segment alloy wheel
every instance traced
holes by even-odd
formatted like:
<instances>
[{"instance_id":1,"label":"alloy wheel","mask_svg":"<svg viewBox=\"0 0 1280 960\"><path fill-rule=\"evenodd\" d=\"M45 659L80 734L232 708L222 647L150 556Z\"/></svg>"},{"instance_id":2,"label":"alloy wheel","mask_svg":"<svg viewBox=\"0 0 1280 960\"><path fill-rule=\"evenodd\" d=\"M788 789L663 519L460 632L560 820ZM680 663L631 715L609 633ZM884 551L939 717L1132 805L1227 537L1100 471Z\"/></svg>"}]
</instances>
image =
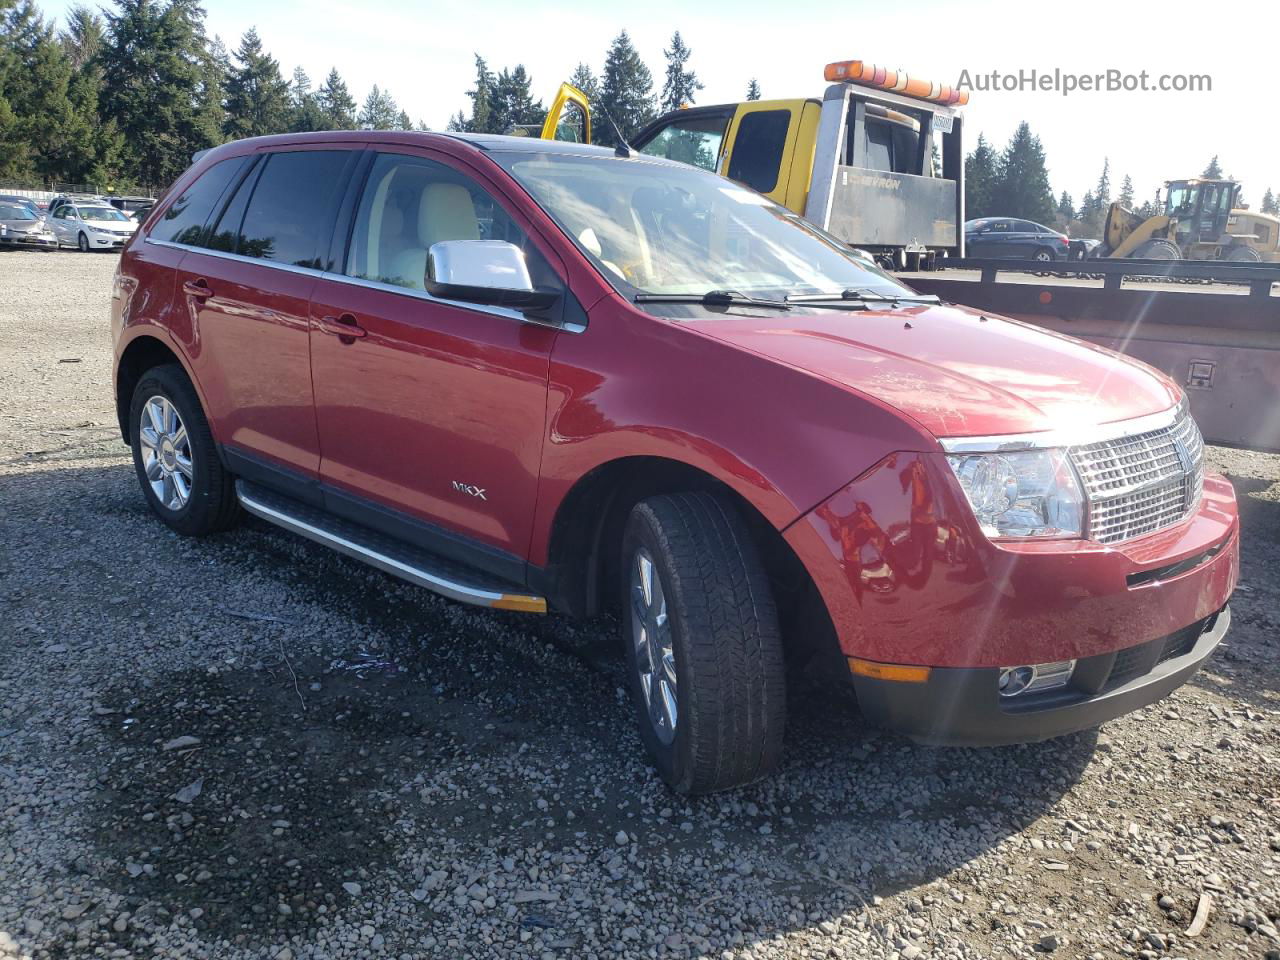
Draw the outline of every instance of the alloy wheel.
<instances>
[{"instance_id":1,"label":"alloy wheel","mask_svg":"<svg viewBox=\"0 0 1280 960\"><path fill-rule=\"evenodd\" d=\"M659 741L668 746L674 740L678 718L678 687L672 631L662 579L650 553L641 547L633 557L630 579L632 630L636 666L648 718Z\"/></svg>"},{"instance_id":2,"label":"alloy wheel","mask_svg":"<svg viewBox=\"0 0 1280 960\"><path fill-rule=\"evenodd\" d=\"M185 425L173 404L165 396L157 395L147 400L143 407L139 425L139 437L143 466L147 481L160 504L172 511L182 510L190 498L194 472L190 440Z\"/></svg>"}]
</instances>

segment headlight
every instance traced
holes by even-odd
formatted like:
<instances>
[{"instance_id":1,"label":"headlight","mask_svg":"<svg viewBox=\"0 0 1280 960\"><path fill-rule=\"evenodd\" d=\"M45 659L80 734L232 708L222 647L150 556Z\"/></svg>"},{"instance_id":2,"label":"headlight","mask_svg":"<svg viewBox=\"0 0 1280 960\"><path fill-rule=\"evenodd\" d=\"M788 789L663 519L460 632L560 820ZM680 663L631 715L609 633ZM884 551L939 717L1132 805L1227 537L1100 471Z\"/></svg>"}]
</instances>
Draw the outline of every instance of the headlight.
<instances>
[{"instance_id":1,"label":"headlight","mask_svg":"<svg viewBox=\"0 0 1280 960\"><path fill-rule=\"evenodd\" d=\"M1083 531L1082 493L1074 471L1063 450L1037 450L999 453L969 453L948 455L947 459L984 533L989 536L1012 537L1081 536Z\"/></svg>"}]
</instances>

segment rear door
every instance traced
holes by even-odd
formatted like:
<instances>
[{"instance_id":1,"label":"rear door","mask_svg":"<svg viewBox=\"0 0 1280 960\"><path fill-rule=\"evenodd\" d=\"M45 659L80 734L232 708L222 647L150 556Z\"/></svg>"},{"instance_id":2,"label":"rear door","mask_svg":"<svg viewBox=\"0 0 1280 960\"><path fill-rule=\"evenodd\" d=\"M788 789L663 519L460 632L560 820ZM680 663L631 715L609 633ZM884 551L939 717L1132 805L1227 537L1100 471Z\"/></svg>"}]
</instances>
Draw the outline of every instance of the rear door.
<instances>
[{"instance_id":1,"label":"rear door","mask_svg":"<svg viewBox=\"0 0 1280 960\"><path fill-rule=\"evenodd\" d=\"M200 231L178 268L177 307L189 316L197 351L193 360L223 446L237 473L271 482L302 481L290 488L299 495L317 479L320 455L311 385L308 324L310 296L320 274L319 257L329 247L337 204L345 184L346 171L358 155L357 147L329 144L291 146L255 155L232 187L208 227Z\"/></svg>"},{"instance_id":2,"label":"rear door","mask_svg":"<svg viewBox=\"0 0 1280 960\"><path fill-rule=\"evenodd\" d=\"M314 289L311 322L312 363L326 502L330 510L441 552L446 531L493 552L484 561L455 552L451 555L523 579L544 436L549 352L558 331L526 323L517 311L439 300L423 289L428 249L438 241L505 240L524 249L535 286L563 286L563 269L520 212L487 181L449 157L430 151L388 145L373 157L358 201L352 204L349 248Z\"/></svg>"}]
</instances>

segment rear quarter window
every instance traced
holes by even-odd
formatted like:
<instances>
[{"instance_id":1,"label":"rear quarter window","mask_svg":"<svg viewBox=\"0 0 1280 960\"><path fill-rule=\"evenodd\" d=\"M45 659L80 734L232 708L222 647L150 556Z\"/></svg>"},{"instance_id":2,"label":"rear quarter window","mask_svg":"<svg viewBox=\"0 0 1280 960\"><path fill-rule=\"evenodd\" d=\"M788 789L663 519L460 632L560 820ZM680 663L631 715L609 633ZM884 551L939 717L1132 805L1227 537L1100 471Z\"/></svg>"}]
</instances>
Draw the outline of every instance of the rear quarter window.
<instances>
[{"instance_id":1,"label":"rear quarter window","mask_svg":"<svg viewBox=\"0 0 1280 960\"><path fill-rule=\"evenodd\" d=\"M215 164L196 179L168 208L149 233L152 238L163 241L202 246L205 224L222 196L247 161L248 157L232 157Z\"/></svg>"},{"instance_id":2,"label":"rear quarter window","mask_svg":"<svg viewBox=\"0 0 1280 960\"><path fill-rule=\"evenodd\" d=\"M730 179L737 181L761 193L768 193L776 187L791 115L789 110L762 110L748 113L742 117L734 140L727 174Z\"/></svg>"}]
</instances>

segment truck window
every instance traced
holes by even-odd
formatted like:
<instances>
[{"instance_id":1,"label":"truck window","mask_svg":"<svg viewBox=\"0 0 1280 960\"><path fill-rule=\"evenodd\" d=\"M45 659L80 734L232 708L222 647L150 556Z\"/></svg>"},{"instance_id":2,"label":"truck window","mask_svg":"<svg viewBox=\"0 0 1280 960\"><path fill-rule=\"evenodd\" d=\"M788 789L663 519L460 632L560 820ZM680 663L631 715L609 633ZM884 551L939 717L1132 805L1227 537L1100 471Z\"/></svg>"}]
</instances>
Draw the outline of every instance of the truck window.
<instances>
[{"instance_id":1,"label":"truck window","mask_svg":"<svg viewBox=\"0 0 1280 960\"><path fill-rule=\"evenodd\" d=\"M890 171L894 170L893 159L893 146L891 132L887 124L867 119L866 126L867 148L865 153L864 162L859 165L867 169L885 171Z\"/></svg>"},{"instance_id":2,"label":"truck window","mask_svg":"<svg viewBox=\"0 0 1280 960\"><path fill-rule=\"evenodd\" d=\"M739 123L727 172L729 179L737 181L761 193L767 193L776 188L791 115L789 110L761 110L745 114Z\"/></svg>"},{"instance_id":3,"label":"truck window","mask_svg":"<svg viewBox=\"0 0 1280 960\"><path fill-rule=\"evenodd\" d=\"M641 153L691 164L714 172L729 119L728 113L709 116L701 115L678 119L665 127L639 148Z\"/></svg>"}]
</instances>

